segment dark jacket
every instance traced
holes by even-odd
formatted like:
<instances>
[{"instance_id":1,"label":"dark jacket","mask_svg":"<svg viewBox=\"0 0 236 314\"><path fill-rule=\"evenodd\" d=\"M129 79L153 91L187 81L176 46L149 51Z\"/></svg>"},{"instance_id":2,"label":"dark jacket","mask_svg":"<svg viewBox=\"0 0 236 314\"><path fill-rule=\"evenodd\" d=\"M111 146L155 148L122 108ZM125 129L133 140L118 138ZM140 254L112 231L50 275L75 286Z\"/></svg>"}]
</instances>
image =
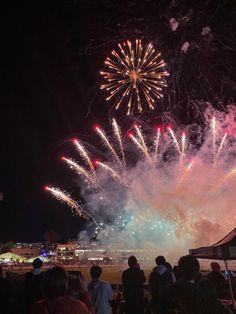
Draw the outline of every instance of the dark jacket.
<instances>
[{"instance_id":1,"label":"dark jacket","mask_svg":"<svg viewBox=\"0 0 236 314\"><path fill-rule=\"evenodd\" d=\"M160 303L161 294L164 288L168 286L173 285L174 282L172 273L163 265L160 265L155 267L149 277L149 290L151 294L151 305L152 309L158 311Z\"/></svg>"},{"instance_id":2,"label":"dark jacket","mask_svg":"<svg viewBox=\"0 0 236 314\"><path fill-rule=\"evenodd\" d=\"M122 273L123 293L124 298L126 303L126 309L128 313L131 313L132 309L136 311L136 313L142 313L142 310L144 306L144 292L143 285L146 279L143 271L137 268L129 268Z\"/></svg>"},{"instance_id":3,"label":"dark jacket","mask_svg":"<svg viewBox=\"0 0 236 314\"><path fill-rule=\"evenodd\" d=\"M0 278L0 304L1 308L0 312L9 314L14 313L15 309L15 295L13 287L10 282L10 281L1 277Z\"/></svg>"},{"instance_id":4,"label":"dark jacket","mask_svg":"<svg viewBox=\"0 0 236 314\"><path fill-rule=\"evenodd\" d=\"M43 272L36 274L33 272L29 272L25 274L25 294L26 302L29 306L30 305L34 302L42 299L43 297L41 290L41 285L43 274Z\"/></svg>"},{"instance_id":5,"label":"dark jacket","mask_svg":"<svg viewBox=\"0 0 236 314\"><path fill-rule=\"evenodd\" d=\"M214 286L216 293L217 297L222 298L223 298L223 292L225 287L226 281L224 277L220 272L212 271L208 274L207 278Z\"/></svg>"},{"instance_id":6,"label":"dark jacket","mask_svg":"<svg viewBox=\"0 0 236 314\"><path fill-rule=\"evenodd\" d=\"M215 298L212 298L208 303L204 301L202 289L198 284L192 282L180 281L171 286L166 288L162 291L161 297L161 301L160 314L213 314L224 314L231 313L228 309L221 305L219 301Z\"/></svg>"},{"instance_id":7,"label":"dark jacket","mask_svg":"<svg viewBox=\"0 0 236 314\"><path fill-rule=\"evenodd\" d=\"M150 275L149 280L149 289L151 294L153 298L156 298L160 296L160 294L164 288L173 284L174 283L172 274L164 265L160 265L155 267Z\"/></svg>"}]
</instances>

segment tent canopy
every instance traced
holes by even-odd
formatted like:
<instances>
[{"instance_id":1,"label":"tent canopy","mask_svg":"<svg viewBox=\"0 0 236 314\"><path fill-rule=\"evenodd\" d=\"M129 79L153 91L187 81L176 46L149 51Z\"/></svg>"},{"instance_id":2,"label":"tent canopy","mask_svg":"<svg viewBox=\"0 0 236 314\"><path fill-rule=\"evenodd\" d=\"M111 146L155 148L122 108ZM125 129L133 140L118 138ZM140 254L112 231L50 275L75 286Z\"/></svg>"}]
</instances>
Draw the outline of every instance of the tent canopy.
<instances>
[{"instance_id":1,"label":"tent canopy","mask_svg":"<svg viewBox=\"0 0 236 314\"><path fill-rule=\"evenodd\" d=\"M206 247L202 247L194 249L189 249L189 254L198 258L208 259L229 260L236 260L236 228L233 229L233 230L222 239L216 243L210 246Z\"/></svg>"},{"instance_id":2,"label":"tent canopy","mask_svg":"<svg viewBox=\"0 0 236 314\"><path fill-rule=\"evenodd\" d=\"M4 253L0 255L0 260L10 260L14 261L18 260L23 261L28 261L26 260L28 259L23 256L19 256L21 255L14 254L10 252L6 252L8 253Z\"/></svg>"}]
</instances>

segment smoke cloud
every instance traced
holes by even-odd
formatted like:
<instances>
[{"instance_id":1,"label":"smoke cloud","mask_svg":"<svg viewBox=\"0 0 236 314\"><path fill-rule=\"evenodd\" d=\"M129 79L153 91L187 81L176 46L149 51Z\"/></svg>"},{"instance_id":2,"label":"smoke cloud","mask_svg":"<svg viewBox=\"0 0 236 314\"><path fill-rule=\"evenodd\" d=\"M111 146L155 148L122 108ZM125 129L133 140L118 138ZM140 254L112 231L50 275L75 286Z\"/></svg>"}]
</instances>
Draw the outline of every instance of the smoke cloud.
<instances>
[{"instance_id":1,"label":"smoke cloud","mask_svg":"<svg viewBox=\"0 0 236 314\"><path fill-rule=\"evenodd\" d=\"M126 151L126 169L120 170L121 182L114 178L105 169L98 169L97 176L101 188L99 192L84 186L82 194L86 202L86 209L93 214L101 226L101 230L97 233L100 243L127 248L149 249L154 252L153 255L164 254L169 260L176 261L180 255L188 254L188 249L213 244L235 227L236 217L235 205L236 201L236 170L235 161L236 149L235 132L236 126L235 121L236 113L235 106L230 106L226 113L215 111L209 106L205 112L205 124L202 128L190 125L185 127L186 137L186 142L182 144L182 131L174 130L180 151L167 129L161 131L160 142L157 152L155 154L155 141L156 135L147 134L141 129L146 138L150 159L143 155L139 148L134 145ZM109 166L118 171L118 165L110 159ZM118 145L115 146L115 138L112 143L119 153ZM128 162L131 155L132 163Z\"/></svg>"}]
</instances>

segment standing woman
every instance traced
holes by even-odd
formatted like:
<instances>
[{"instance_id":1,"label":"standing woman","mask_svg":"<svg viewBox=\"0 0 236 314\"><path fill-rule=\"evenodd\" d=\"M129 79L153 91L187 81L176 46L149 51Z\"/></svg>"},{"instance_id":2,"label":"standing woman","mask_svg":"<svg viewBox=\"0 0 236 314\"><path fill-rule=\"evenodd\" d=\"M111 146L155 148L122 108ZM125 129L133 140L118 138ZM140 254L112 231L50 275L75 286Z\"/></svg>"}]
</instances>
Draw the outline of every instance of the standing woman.
<instances>
[{"instance_id":1,"label":"standing woman","mask_svg":"<svg viewBox=\"0 0 236 314\"><path fill-rule=\"evenodd\" d=\"M34 303L32 309L32 314L91 314L91 313L83 302L74 299L67 294L67 286L68 280L67 275L64 269L60 267L54 267L46 272L45 273L42 282L42 291L45 299Z\"/></svg>"}]
</instances>

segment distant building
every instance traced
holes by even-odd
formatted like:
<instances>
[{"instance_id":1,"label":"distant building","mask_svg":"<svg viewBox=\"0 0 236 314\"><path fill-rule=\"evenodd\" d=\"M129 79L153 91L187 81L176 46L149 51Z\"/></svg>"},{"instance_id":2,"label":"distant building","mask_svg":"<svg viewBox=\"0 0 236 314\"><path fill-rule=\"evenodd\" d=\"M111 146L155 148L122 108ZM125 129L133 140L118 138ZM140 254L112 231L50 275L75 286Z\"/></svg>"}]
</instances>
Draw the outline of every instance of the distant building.
<instances>
[{"instance_id":1,"label":"distant building","mask_svg":"<svg viewBox=\"0 0 236 314\"><path fill-rule=\"evenodd\" d=\"M31 258L39 256L40 252L40 249L36 247L25 247L19 248L13 247L15 248L11 248L11 252L14 254L18 255L23 256L28 259Z\"/></svg>"},{"instance_id":2,"label":"distant building","mask_svg":"<svg viewBox=\"0 0 236 314\"><path fill-rule=\"evenodd\" d=\"M18 242L11 248L11 252L14 254L18 255L23 256L28 259L31 258L38 257L43 249L44 245L41 242L37 243L26 243Z\"/></svg>"},{"instance_id":3,"label":"distant building","mask_svg":"<svg viewBox=\"0 0 236 314\"><path fill-rule=\"evenodd\" d=\"M57 254L57 259L60 260L74 260L75 255L76 243L69 243L65 244L57 244L57 250L56 248Z\"/></svg>"}]
</instances>

